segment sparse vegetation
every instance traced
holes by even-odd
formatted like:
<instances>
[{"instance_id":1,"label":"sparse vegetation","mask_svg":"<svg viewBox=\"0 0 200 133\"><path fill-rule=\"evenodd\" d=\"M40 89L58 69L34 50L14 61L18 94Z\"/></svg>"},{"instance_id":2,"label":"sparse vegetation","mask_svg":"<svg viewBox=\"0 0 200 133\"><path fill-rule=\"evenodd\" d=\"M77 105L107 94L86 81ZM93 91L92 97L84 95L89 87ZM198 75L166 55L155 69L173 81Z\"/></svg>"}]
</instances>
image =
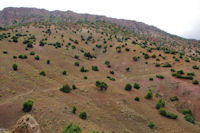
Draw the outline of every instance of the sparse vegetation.
<instances>
[{"instance_id":1,"label":"sparse vegetation","mask_svg":"<svg viewBox=\"0 0 200 133\"><path fill-rule=\"evenodd\" d=\"M85 112L80 112L79 117L84 120L88 119L87 118L87 113Z\"/></svg>"},{"instance_id":2,"label":"sparse vegetation","mask_svg":"<svg viewBox=\"0 0 200 133\"><path fill-rule=\"evenodd\" d=\"M151 89L148 89L147 93L144 98L149 99L151 99L153 97L153 93L152 93Z\"/></svg>"},{"instance_id":3,"label":"sparse vegetation","mask_svg":"<svg viewBox=\"0 0 200 133\"><path fill-rule=\"evenodd\" d=\"M68 93L72 91L70 90L72 90L68 84L64 85L62 85L64 86L60 88L60 92L61 91L65 93Z\"/></svg>"},{"instance_id":4,"label":"sparse vegetation","mask_svg":"<svg viewBox=\"0 0 200 133\"><path fill-rule=\"evenodd\" d=\"M12 67L15 72L16 70L17 72L18 68L17 64L13 64L13 65Z\"/></svg>"},{"instance_id":5,"label":"sparse vegetation","mask_svg":"<svg viewBox=\"0 0 200 133\"><path fill-rule=\"evenodd\" d=\"M99 88L100 88L101 91L105 90L109 87L108 86L105 82L97 80L96 82L96 86Z\"/></svg>"},{"instance_id":6,"label":"sparse vegetation","mask_svg":"<svg viewBox=\"0 0 200 133\"><path fill-rule=\"evenodd\" d=\"M33 100L29 99L30 100L25 101L23 104L22 110L25 112L30 112L32 110L33 102L34 104Z\"/></svg>"}]
</instances>

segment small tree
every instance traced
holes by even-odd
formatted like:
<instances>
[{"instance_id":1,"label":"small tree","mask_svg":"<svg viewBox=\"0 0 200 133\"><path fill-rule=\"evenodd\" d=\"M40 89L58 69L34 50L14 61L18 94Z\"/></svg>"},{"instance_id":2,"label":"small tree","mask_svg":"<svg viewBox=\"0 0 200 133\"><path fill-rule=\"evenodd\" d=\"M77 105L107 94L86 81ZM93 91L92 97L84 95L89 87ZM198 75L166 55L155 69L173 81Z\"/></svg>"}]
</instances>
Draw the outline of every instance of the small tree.
<instances>
[{"instance_id":1,"label":"small tree","mask_svg":"<svg viewBox=\"0 0 200 133\"><path fill-rule=\"evenodd\" d=\"M65 93L68 93L72 90L68 84L64 85L63 85L62 89L61 87L60 90L61 91Z\"/></svg>"},{"instance_id":2,"label":"small tree","mask_svg":"<svg viewBox=\"0 0 200 133\"><path fill-rule=\"evenodd\" d=\"M132 86L129 82L127 85L126 83L125 90L127 91L131 91L132 87Z\"/></svg>"},{"instance_id":3,"label":"small tree","mask_svg":"<svg viewBox=\"0 0 200 133\"><path fill-rule=\"evenodd\" d=\"M95 71L99 71L98 67L96 66L92 66L92 70Z\"/></svg>"},{"instance_id":4,"label":"small tree","mask_svg":"<svg viewBox=\"0 0 200 133\"><path fill-rule=\"evenodd\" d=\"M41 71L40 74L40 75L45 76L46 76L46 75L45 71Z\"/></svg>"},{"instance_id":5,"label":"small tree","mask_svg":"<svg viewBox=\"0 0 200 133\"><path fill-rule=\"evenodd\" d=\"M88 52L84 53L84 56L88 58L88 60L93 57L90 53L91 52Z\"/></svg>"},{"instance_id":6,"label":"small tree","mask_svg":"<svg viewBox=\"0 0 200 133\"><path fill-rule=\"evenodd\" d=\"M35 56L35 60L39 60L41 58L38 56L39 55Z\"/></svg>"},{"instance_id":7,"label":"small tree","mask_svg":"<svg viewBox=\"0 0 200 133\"><path fill-rule=\"evenodd\" d=\"M50 64L50 60L49 59L45 62L48 64Z\"/></svg>"},{"instance_id":8,"label":"small tree","mask_svg":"<svg viewBox=\"0 0 200 133\"><path fill-rule=\"evenodd\" d=\"M101 89L99 90L105 90L109 87L108 86L105 82L97 80L96 82L96 86L99 88Z\"/></svg>"},{"instance_id":9,"label":"small tree","mask_svg":"<svg viewBox=\"0 0 200 133\"><path fill-rule=\"evenodd\" d=\"M67 124L67 125L63 131L61 132L64 133L82 133L82 132L81 128L77 125L75 125L71 123Z\"/></svg>"},{"instance_id":10,"label":"small tree","mask_svg":"<svg viewBox=\"0 0 200 133\"><path fill-rule=\"evenodd\" d=\"M12 67L15 72L16 70L17 72L18 68L17 64L13 64L13 65Z\"/></svg>"},{"instance_id":11,"label":"small tree","mask_svg":"<svg viewBox=\"0 0 200 133\"><path fill-rule=\"evenodd\" d=\"M74 106L73 105L72 113L75 114L76 114L76 112L77 108Z\"/></svg>"},{"instance_id":12,"label":"small tree","mask_svg":"<svg viewBox=\"0 0 200 133\"><path fill-rule=\"evenodd\" d=\"M65 70L61 73L64 75L68 74L67 73L67 71Z\"/></svg>"},{"instance_id":13,"label":"small tree","mask_svg":"<svg viewBox=\"0 0 200 133\"><path fill-rule=\"evenodd\" d=\"M33 102L34 104L33 100L29 99L30 100L25 101L23 104L22 110L25 112L30 112L32 110Z\"/></svg>"},{"instance_id":14,"label":"small tree","mask_svg":"<svg viewBox=\"0 0 200 133\"><path fill-rule=\"evenodd\" d=\"M161 99L157 102L156 107L156 109L159 109L164 107L165 105L165 101L162 99Z\"/></svg>"},{"instance_id":15,"label":"small tree","mask_svg":"<svg viewBox=\"0 0 200 133\"><path fill-rule=\"evenodd\" d=\"M148 89L147 94L145 96L146 99L151 99L153 95L152 91L150 90L152 89Z\"/></svg>"},{"instance_id":16,"label":"small tree","mask_svg":"<svg viewBox=\"0 0 200 133\"><path fill-rule=\"evenodd\" d=\"M148 126L149 128L153 129L155 125L153 121L149 121Z\"/></svg>"},{"instance_id":17,"label":"small tree","mask_svg":"<svg viewBox=\"0 0 200 133\"><path fill-rule=\"evenodd\" d=\"M134 88L137 89L141 88L140 87L140 85L139 84L135 82L134 84Z\"/></svg>"},{"instance_id":18,"label":"small tree","mask_svg":"<svg viewBox=\"0 0 200 133\"><path fill-rule=\"evenodd\" d=\"M80 118L84 120L88 119L87 118L87 113L85 112L81 112L79 115Z\"/></svg>"}]
</instances>

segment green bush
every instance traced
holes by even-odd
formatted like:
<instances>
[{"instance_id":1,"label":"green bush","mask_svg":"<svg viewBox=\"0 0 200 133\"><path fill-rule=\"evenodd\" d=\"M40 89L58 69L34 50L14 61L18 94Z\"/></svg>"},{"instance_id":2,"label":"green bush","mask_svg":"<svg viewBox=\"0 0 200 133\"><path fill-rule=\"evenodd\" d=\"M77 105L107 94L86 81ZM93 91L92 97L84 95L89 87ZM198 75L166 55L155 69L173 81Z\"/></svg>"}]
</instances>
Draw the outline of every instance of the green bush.
<instances>
[{"instance_id":1,"label":"green bush","mask_svg":"<svg viewBox=\"0 0 200 133\"><path fill-rule=\"evenodd\" d=\"M132 87L132 86L129 82L127 85L126 83L125 90L127 91L131 91Z\"/></svg>"},{"instance_id":2,"label":"green bush","mask_svg":"<svg viewBox=\"0 0 200 133\"><path fill-rule=\"evenodd\" d=\"M12 67L15 72L16 70L17 72L18 68L17 64L13 64L13 65Z\"/></svg>"},{"instance_id":3,"label":"green bush","mask_svg":"<svg viewBox=\"0 0 200 133\"><path fill-rule=\"evenodd\" d=\"M92 66L92 70L95 71L99 71L97 66Z\"/></svg>"},{"instance_id":4,"label":"green bush","mask_svg":"<svg viewBox=\"0 0 200 133\"><path fill-rule=\"evenodd\" d=\"M165 105L165 101L162 99L161 99L157 102L156 107L156 109L159 109L164 107Z\"/></svg>"},{"instance_id":5,"label":"green bush","mask_svg":"<svg viewBox=\"0 0 200 133\"><path fill-rule=\"evenodd\" d=\"M80 112L79 117L84 120L88 119L87 118L87 113L85 112Z\"/></svg>"},{"instance_id":6,"label":"green bush","mask_svg":"<svg viewBox=\"0 0 200 133\"><path fill-rule=\"evenodd\" d=\"M179 100L177 96L174 96L170 98L170 101L175 102L173 101L178 101Z\"/></svg>"},{"instance_id":7,"label":"green bush","mask_svg":"<svg viewBox=\"0 0 200 133\"><path fill-rule=\"evenodd\" d=\"M168 113L165 109L161 108L160 107L159 112L160 114L168 118L173 119L177 119L178 116L176 114L169 112Z\"/></svg>"},{"instance_id":8,"label":"green bush","mask_svg":"<svg viewBox=\"0 0 200 133\"><path fill-rule=\"evenodd\" d=\"M25 112L30 112L32 110L33 102L34 104L33 100L29 99L30 100L25 101L23 104L22 110Z\"/></svg>"},{"instance_id":9,"label":"green bush","mask_svg":"<svg viewBox=\"0 0 200 133\"><path fill-rule=\"evenodd\" d=\"M74 106L73 105L72 113L75 114L76 114L76 112L77 108Z\"/></svg>"},{"instance_id":10,"label":"green bush","mask_svg":"<svg viewBox=\"0 0 200 133\"><path fill-rule=\"evenodd\" d=\"M74 56L75 59L79 59L79 56L77 55Z\"/></svg>"},{"instance_id":11,"label":"green bush","mask_svg":"<svg viewBox=\"0 0 200 133\"><path fill-rule=\"evenodd\" d=\"M183 116L184 114L184 119L189 122L194 123L195 121L195 119L191 110L189 109L185 109L183 110L182 111Z\"/></svg>"},{"instance_id":12,"label":"green bush","mask_svg":"<svg viewBox=\"0 0 200 133\"><path fill-rule=\"evenodd\" d=\"M128 68L127 66L126 71L129 72L130 70L129 66Z\"/></svg>"},{"instance_id":13,"label":"green bush","mask_svg":"<svg viewBox=\"0 0 200 133\"><path fill-rule=\"evenodd\" d=\"M164 76L159 74L155 76L158 78L163 79L164 79Z\"/></svg>"},{"instance_id":14,"label":"green bush","mask_svg":"<svg viewBox=\"0 0 200 133\"><path fill-rule=\"evenodd\" d=\"M85 69L83 65L80 69L80 72L88 72L90 70Z\"/></svg>"},{"instance_id":15,"label":"green bush","mask_svg":"<svg viewBox=\"0 0 200 133\"><path fill-rule=\"evenodd\" d=\"M72 87L73 90L77 89L77 88L75 84L73 84Z\"/></svg>"},{"instance_id":16,"label":"green bush","mask_svg":"<svg viewBox=\"0 0 200 133\"><path fill-rule=\"evenodd\" d=\"M198 83L199 85L199 81L197 80L193 80L192 83L197 85Z\"/></svg>"},{"instance_id":17,"label":"green bush","mask_svg":"<svg viewBox=\"0 0 200 133\"><path fill-rule=\"evenodd\" d=\"M137 89L141 88L140 87L140 85L139 84L135 82L134 84L134 88Z\"/></svg>"},{"instance_id":18,"label":"green bush","mask_svg":"<svg viewBox=\"0 0 200 133\"><path fill-rule=\"evenodd\" d=\"M70 90L72 90L68 84L65 85L64 84L62 88L60 88L60 92L61 91L65 93L68 93L72 91Z\"/></svg>"},{"instance_id":19,"label":"green bush","mask_svg":"<svg viewBox=\"0 0 200 133\"><path fill-rule=\"evenodd\" d=\"M151 77L148 79L151 81L154 79Z\"/></svg>"},{"instance_id":20,"label":"green bush","mask_svg":"<svg viewBox=\"0 0 200 133\"><path fill-rule=\"evenodd\" d=\"M65 70L61 73L64 75L68 74L67 73L67 71Z\"/></svg>"},{"instance_id":21,"label":"green bush","mask_svg":"<svg viewBox=\"0 0 200 133\"><path fill-rule=\"evenodd\" d=\"M74 64L75 66L79 66L79 62L75 62Z\"/></svg>"},{"instance_id":22,"label":"green bush","mask_svg":"<svg viewBox=\"0 0 200 133\"><path fill-rule=\"evenodd\" d=\"M114 71L111 71L108 73L113 74L114 74Z\"/></svg>"},{"instance_id":23,"label":"green bush","mask_svg":"<svg viewBox=\"0 0 200 133\"><path fill-rule=\"evenodd\" d=\"M39 60L41 58L38 56L39 55L35 56L35 60Z\"/></svg>"},{"instance_id":24,"label":"green bush","mask_svg":"<svg viewBox=\"0 0 200 133\"><path fill-rule=\"evenodd\" d=\"M195 65L191 68L195 69L199 69L200 68L196 65Z\"/></svg>"},{"instance_id":25,"label":"green bush","mask_svg":"<svg viewBox=\"0 0 200 133\"><path fill-rule=\"evenodd\" d=\"M72 125L74 124L70 123L68 124L67 124L65 128L62 132L63 133L82 133L82 132L81 128L77 125Z\"/></svg>"},{"instance_id":26,"label":"green bush","mask_svg":"<svg viewBox=\"0 0 200 133\"><path fill-rule=\"evenodd\" d=\"M149 121L148 126L148 127L152 129L156 126L155 125L153 121Z\"/></svg>"},{"instance_id":27,"label":"green bush","mask_svg":"<svg viewBox=\"0 0 200 133\"><path fill-rule=\"evenodd\" d=\"M46 62L46 64L50 64L50 60L48 59Z\"/></svg>"},{"instance_id":28,"label":"green bush","mask_svg":"<svg viewBox=\"0 0 200 133\"><path fill-rule=\"evenodd\" d=\"M31 50L30 55L35 55L35 53L36 52L32 51Z\"/></svg>"},{"instance_id":29,"label":"green bush","mask_svg":"<svg viewBox=\"0 0 200 133\"><path fill-rule=\"evenodd\" d=\"M173 66L169 63L165 63L162 67L171 67Z\"/></svg>"},{"instance_id":30,"label":"green bush","mask_svg":"<svg viewBox=\"0 0 200 133\"><path fill-rule=\"evenodd\" d=\"M135 97L134 100L136 101L140 101L140 98L139 97Z\"/></svg>"},{"instance_id":31,"label":"green bush","mask_svg":"<svg viewBox=\"0 0 200 133\"><path fill-rule=\"evenodd\" d=\"M109 87L108 86L105 82L97 80L96 82L96 86L99 88L101 89L99 90L105 90Z\"/></svg>"},{"instance_id":32,"label":"green bush","mask_svg":"<svg viewBox=\"0 0 200 133\"><path fill-rule=\"evenodd\" d=\"M147 93L144 98L149 99L151 99L153 97L153 93L152 93L151 89L148 89Z\"/></svg>"},{"instance_id":33,"label":"green bush","mask_svg":"<svg viewBox=\"0 0 200 133\"><path fill-rule=\"evenodd\" d=\"M138 61L139 57L135 56L133 58L134 61Z\"/></svg>"},{"instance_id":34,"label":"green bush","mask_svg":"<svg viewBox=\"0 0 200 133\"><path fill-rule=\"evenodd\" d=\"M40 75L45 76L46 76L46 75L45 71L41 71L40 74Z\"/></svg>"}]
</instances>

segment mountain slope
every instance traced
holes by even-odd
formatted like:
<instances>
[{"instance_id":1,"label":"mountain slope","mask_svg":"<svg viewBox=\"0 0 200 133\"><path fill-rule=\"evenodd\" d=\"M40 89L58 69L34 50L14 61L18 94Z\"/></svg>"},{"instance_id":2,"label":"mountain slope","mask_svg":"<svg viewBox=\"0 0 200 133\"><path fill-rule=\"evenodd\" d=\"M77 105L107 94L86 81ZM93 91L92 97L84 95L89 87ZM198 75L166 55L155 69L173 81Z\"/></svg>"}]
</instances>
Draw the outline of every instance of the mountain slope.
<instances>
[{"instance_id":1,"label":"mountain slope","mask_svg":"<svg viewBox=\"0 0 200 133\"><path fill-rule=\"evenodd\" d=\"M199 99L200 89L199 85L192 84L193 80L178 78L172 75L172 71L184 70L182 76L187 76L187 73L194 72L193 76L188 76L196 80L200 81L200 73L199 69L194 69L193 65L200 66L200 62L178 52L168 52L164 49L157 49L157 44L141 39L122 28L116 25L107 22L79 23L54 23L46 21L30 23L0 31L0 93L0 127L10 128L16 123L17 119L24 115L22 108L23 102L28 99L33 99L34 103L32 111L30 113L39 122L42 133L60 133L64 128L67 123L72 122L79 125L82 129L83 133L91 133L95 130L102 131L106 133L130 133L134 132L139 133L163 132L192 133L199 133L200 107ZM176 114L179 118L173 119L160 115L156 105L159 99L165 100L164 110ZM180 112L184 109L191 109L195 119L195 123L193 124L185 120L184 115ZM74 85L78 88L73 90L69 93L64 93L59 89L66 84L70 86ZM105 82L108 86L107 90L101 91L96 84L97 80ZM79 113L83 111L87 112L87 119L83 120L79 118ZM150 88L154 96L149 99L144 98ZM132 87L131 91L124 90L127 83L130 83ZM152 129L148 127L149 121L153 121L156 126ZM13 64L17 64L19 70L13 71ZM72 113L73 106L76 106L77 110L76 114ZM170 98L177 96L179 100L171 101ZM82 66L89 71L81 72ZM93 66L97 66L99 71L94 71ZM134 83L138 83L140 87L134 87ZM88 52L93 56L86 57ZM133 100L139 96L139 101ZM50 60L49 65L46 60ZM79 61L79 65L74 64ZM45 75L40 73L44 71ZM66 69L66 76L64 73Z\"/></svg>"},{"instance_id":2,"label":"mountain slope","mask_svg":"<svg viewBox=\"0 0 200 133\"><path fill-rule=\"evenodd\" d=\"M200 57L200 42L195 40L189 40L176 36L167 33L153 26L150 26L143 23L129 20L118 19L105 17L105 16L92 15L88 14L78 14L71 11L49 11L44 9L28 8L15 8L9 7L11 8L5 8L4 10L0 11L0 26L9 26L14 24L18 24L37 21L42 21L63 22L71 23L80 22L90 22L103 21L108 22L119 25L125 28L130 31L141 39L156 43L162 46L164 45L171 49L174 49L178 47L182 52L187 54L190 55Z\"/></svg>"}]
</instances>

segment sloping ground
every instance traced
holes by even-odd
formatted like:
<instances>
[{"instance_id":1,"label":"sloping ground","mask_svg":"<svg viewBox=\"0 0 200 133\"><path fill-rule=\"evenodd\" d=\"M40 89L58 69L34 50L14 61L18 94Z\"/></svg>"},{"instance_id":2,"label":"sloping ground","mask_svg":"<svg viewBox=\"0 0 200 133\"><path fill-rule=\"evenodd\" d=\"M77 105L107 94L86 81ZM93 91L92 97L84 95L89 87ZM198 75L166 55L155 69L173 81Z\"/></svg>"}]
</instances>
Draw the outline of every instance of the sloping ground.
<instances>
[{"instance_id":1,"label":"sloping ground","mask_svg":"<svg viewBox=\"0 0 200 133\"><path fill-rule=\"evenodd\" d=\"M179 54L174 55L170 54L166 54L161 50L152 50L152 52L146 52L151 47L157 47L148 43L146 48L142 48L143 41L116 26L106 23L57 25L46 23L35 23L5 31L0 33L10 33L10 37L5 38L0 41L0 116L0 127L5 128L11 128L22 115L23 117L22 105L25 100L30 99L34 100L33 110L29 113L34 116L40 126L42 133L60 133L68 122L72 122L78 124L82 129L84 133L89 133L95 130L102 131L106 133L120 133L129 132L140 133L161 132L166 133L170 132L183 133L200 133L199 123L200 117L199 113L200 109L199 97L200 85L193 85L191 80L182 80L171 76L171 67L155 67L155 63L166 64L164 63L169 62L175 70L183 70L185 73L190 72L195 72L194 79L200 81L200 70L192 69L193 65L200 66L200 62L189 59L189 63L185 62L186 56L183 56L179 61L175 61L173 57L179 58ZM165 109L178 115L177 120L169 119L160 115L155 106L157 102L162 97L166 102ZM196 118L195 125L184 120L184 116L181 113L181 109L190 108ZM33 35L36 37L36 42L33 48L26 49L26 44L21 43L26 39ZM58 90L65 84L74 85L78 88L69 93L64 93ZM100 91L95 85L96 79L108 83L108 87L106 91ZM141 86L138 90L133 88L132 91L124 91L126 83L134 84L136 81ZM18 33L27 34L27 36L18 37L18 43L12 42L12 36ZM144 98L148 89L153 90L153 98L149 100ZM88 116L86 120L80 119L78 115L81 111L86 111ZM88 60L83 54L88 51L97 57ZM60 49L48 44L58 42L62 45ZM147 126L151 119L155 124L155 128L151 129ZM177 96L180 101L172 102L168 99L173 96ZM13 56L23 55L27 55L27 59L13 58ZM85 73L79 71L82 65L90 71ZM18 66L18 71L13 71L12 66L15 62ZM92 40L85 41L81 40L81 35L87 40L88 36L92 36ZM72 110L73 106L77 106L77 113L73 115ZM150 59L144 59L143 53L149 53ZM98 66L99 71L92 71L92 65ZM39 42L44 38L45 46L39 46ZM110 69L104 64L106 60L110 61ZM155 77L159 74L165 76L164 80ZM137 62L132 59L135 55L140 57ZM117 46L121 46L121 51L119 54L116 50ZM45 71L46 76L39 75L40 71ZM107 76L114 77L115 81L108 80ZM138 96L141 100L138 102L133 99ZM39 54L39 61L33 58ZM61 74L64 70L68 71L66 75ZM30 51L34 51L35 55L29 55ZM156 59L150 56L156 53ZM148 80L151 76L155 79L152 81ZM50 59L50 64L46 64L47 59ZM108 72L111 70L115 72L113 75ZM79 59L74 58L75 54L79 56ZM78 61L80 66L73 65ZM136 41L136 45L132 44L132 40ZM101 48L97 48L96 44L101 45ZM130 71L125 71L128 66ZM89 79L83 79L85 75ZM44 33L50 29L51 32ZM113 40L109 39L111 34ZM3 54L6 50L8 54ZM85 50L82 54L81 49ZM74 40L78 41L77 45ZM125 50L129 47L129 51Z\"/></svg>"}]
</instances>

